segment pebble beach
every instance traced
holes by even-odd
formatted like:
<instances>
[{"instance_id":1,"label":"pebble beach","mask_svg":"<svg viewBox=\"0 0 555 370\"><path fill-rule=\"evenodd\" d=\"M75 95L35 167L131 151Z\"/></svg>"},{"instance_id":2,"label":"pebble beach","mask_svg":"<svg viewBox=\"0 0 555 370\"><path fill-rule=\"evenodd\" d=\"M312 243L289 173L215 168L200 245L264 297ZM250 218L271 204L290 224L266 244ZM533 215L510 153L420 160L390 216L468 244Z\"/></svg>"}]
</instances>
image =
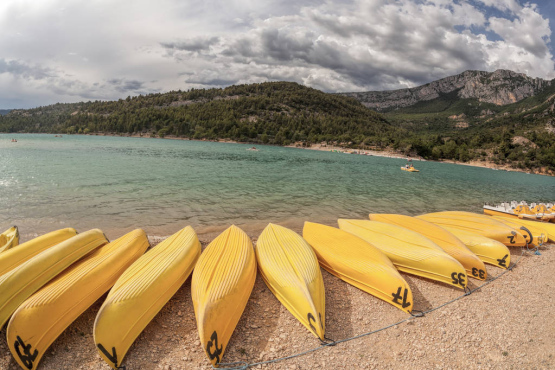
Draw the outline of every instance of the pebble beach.
<instances>
[{"instance_id":1,"label":"pebble beach","mask_svg":"<svg viewBox=\"0 0 555 370\"><path fill-rule=\"evenodd\" d=\"M228 346L222 362L241 362L250 364L277 359L317 348L313 352L294 358L252 367L262 369L397 369L401 368L422 369L550 369L555 367L555 326L551 322L550 304L555 300L555 257L554 244L546 244L540 250L541 256L526 251L523 255L521 248L511 248L511 261L517 262L515 267L496 280L467 296L419 317L412 318L400 310L346 283L322 270L326 292L326 336L336 342L401 322L377 333L324 348L273 295L259 276L245 310ZM190 278L140 335L126 356L123 365L128 369L211 369L210 364L199 341L191 297L191 282ZM75 369L98 370L111 368L98 356L93 339L93 324L105 295L79 317L51 346L39 365L39 369ZM413 291L415 310L427 311L463 295L462 291L444 284L402 273ZM0 368L10 370L19 369L8 350L4 327L0 336ZM506 271L486 264L490 280ZM474 290L484 282L470 279L469 287ZM212 239L201 234L200 238L204 249ZM153 246L161 239L150 239ZM254 245L257 238L251 235Z\"/></svg>"}]
</instances>

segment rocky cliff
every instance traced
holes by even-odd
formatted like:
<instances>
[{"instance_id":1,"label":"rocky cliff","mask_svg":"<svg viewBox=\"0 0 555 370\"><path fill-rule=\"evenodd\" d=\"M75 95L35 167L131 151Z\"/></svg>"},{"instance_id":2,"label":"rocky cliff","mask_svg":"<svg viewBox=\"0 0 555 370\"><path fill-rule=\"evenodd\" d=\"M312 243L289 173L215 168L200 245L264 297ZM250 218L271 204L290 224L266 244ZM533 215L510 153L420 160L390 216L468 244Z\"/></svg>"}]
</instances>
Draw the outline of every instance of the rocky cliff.
<instances>
[{"instance_id":1,"label":"rocky cliff","mask_svg":"<svg viewBox=\"0 0 555 370\"><path fill-rule=\"evenodd\" d=\"M538 78L532 78L520 73L507 70L498 70L494 72L474 71L466 71L458 75L447 77L415 88L384 91L354 92L342 94L355 98L371 109L381 111L410 106L422 101L437 99L441 94L446 94L458 90L457 96L462 99L473 98L483 102L492 103L498 105L504 105L517 102L521 100L534 95L555 82L555 80L545 80Z\"/></svg>"}]
</instances>

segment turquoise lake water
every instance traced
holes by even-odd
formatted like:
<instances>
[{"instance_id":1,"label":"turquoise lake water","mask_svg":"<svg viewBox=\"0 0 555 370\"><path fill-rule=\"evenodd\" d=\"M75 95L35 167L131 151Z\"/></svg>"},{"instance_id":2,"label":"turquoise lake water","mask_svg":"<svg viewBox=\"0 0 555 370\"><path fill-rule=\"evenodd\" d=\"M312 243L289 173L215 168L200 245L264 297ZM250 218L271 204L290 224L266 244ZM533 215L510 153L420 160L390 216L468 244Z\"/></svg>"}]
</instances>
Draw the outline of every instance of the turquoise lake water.
<instances>
[{"instance_id":1,"label":"turquoise lake water","mask_svg":"<svg viewBox=\"0 0 555 370\"><path fill-rule=\"evenodd\" d=\"M16 135L0 134L0 230L16 224L25 236L70 226L82 231L95 227L101 228L111 239L137 227L143 228L149 235L168 235L190 224L201 234L221 231L233 223L252 233L257 233L270 221L298 229L305 220L334 224L337 218L366 218L369 212L416 214L444 210L464 210L481 212L482 203L510 200L555 201L555 178L551 177L433 162L414 162L420 173L409 173L399 170L406 160L267 146L258 146L259 152L245 150L252 145L176 140L90 136Z\"/></svg>"}]
</instances>

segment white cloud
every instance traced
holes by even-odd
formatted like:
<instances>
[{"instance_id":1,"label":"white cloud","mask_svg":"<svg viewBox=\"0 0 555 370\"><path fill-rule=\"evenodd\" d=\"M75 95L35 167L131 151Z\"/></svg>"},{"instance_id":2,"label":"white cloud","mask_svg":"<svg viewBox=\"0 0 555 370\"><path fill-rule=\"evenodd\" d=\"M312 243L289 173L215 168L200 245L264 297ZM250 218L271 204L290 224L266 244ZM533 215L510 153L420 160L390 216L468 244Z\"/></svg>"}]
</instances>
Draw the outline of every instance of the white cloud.
<instances>
[{"instance_id":1,"label":"white cloud","mask_svg":"<svg viewBox=\"0 0 555 370\"><path fill-rule=\"evenodd\" d=\"M491 7L498 9L502 11L507 11L516 12L518 11L522 8L516 0L477 0L485 5Z\"/></svg>"},{"instance_id":2,"label":"white cloud","mask_svg":"<svg viewBox=\"0 0 555 370\"><path fill-rule=\"evenodd\" d=\"M543 58L549 51L546 43L550 41L551 31L549 25L549 20L544 18L537 11L537 6L531 5L520 9L515 13L516 17L513 21L508 19L493 17L489 18L489 29L502 37L506 44L515 46L523 49L539 58Z\"/></svg>"},{"instance_id":3,"label":"white cloud","mask_svg":"<svg viewBox=\"0 0 555 370\"><path fill-rule=\"evenodd\" d=\"M553 57L548 47L551 33L548 20L535 5L521 5L513 0L476 0L487 7L503 11L492 17L468 0L348 0L338 1L306 0L296 1L212 0L201 2L174 0L161 0L155 3L149 0L79 2L72 0L4 0L0 5L0 108L7 108L16 100L30 106L56 102L95 99L113 99L141 93L274 80L294 81L328 91L390 89L412 86L471 69L491 70L505 68L545 78L555 78ZM487 40L486 31L496 33L501 40Z\"/></svg>"}]
</instances>

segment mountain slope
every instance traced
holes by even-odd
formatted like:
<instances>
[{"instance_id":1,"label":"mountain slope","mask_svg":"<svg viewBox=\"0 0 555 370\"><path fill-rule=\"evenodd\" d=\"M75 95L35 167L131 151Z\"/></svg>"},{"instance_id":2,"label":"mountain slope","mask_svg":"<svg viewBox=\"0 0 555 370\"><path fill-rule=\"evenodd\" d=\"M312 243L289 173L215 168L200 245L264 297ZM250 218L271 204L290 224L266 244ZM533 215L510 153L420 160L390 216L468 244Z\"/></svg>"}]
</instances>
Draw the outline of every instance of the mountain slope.
<instances>
[{"instance_id":1,"label":"mountain slope","mask_svg":"<svg viewBox=\"0 0 555 370\"><path fill-rule=\"evenodd\" d=\"M494 72L474 71L466 71L460 74L444 78L415 88L386 91L376 91L345 93L340 95L352 96L368 107L380 111L390 111L394 109L411 106L420 102L424 102L440 98L444 95L454 92L459 99L475 99L481 102L497 105L504 105L514 103L531 96L554 84L554 82L537 78L532 78L522 74L506 70L498 70Z\"/></svg>"}]
</instances>

